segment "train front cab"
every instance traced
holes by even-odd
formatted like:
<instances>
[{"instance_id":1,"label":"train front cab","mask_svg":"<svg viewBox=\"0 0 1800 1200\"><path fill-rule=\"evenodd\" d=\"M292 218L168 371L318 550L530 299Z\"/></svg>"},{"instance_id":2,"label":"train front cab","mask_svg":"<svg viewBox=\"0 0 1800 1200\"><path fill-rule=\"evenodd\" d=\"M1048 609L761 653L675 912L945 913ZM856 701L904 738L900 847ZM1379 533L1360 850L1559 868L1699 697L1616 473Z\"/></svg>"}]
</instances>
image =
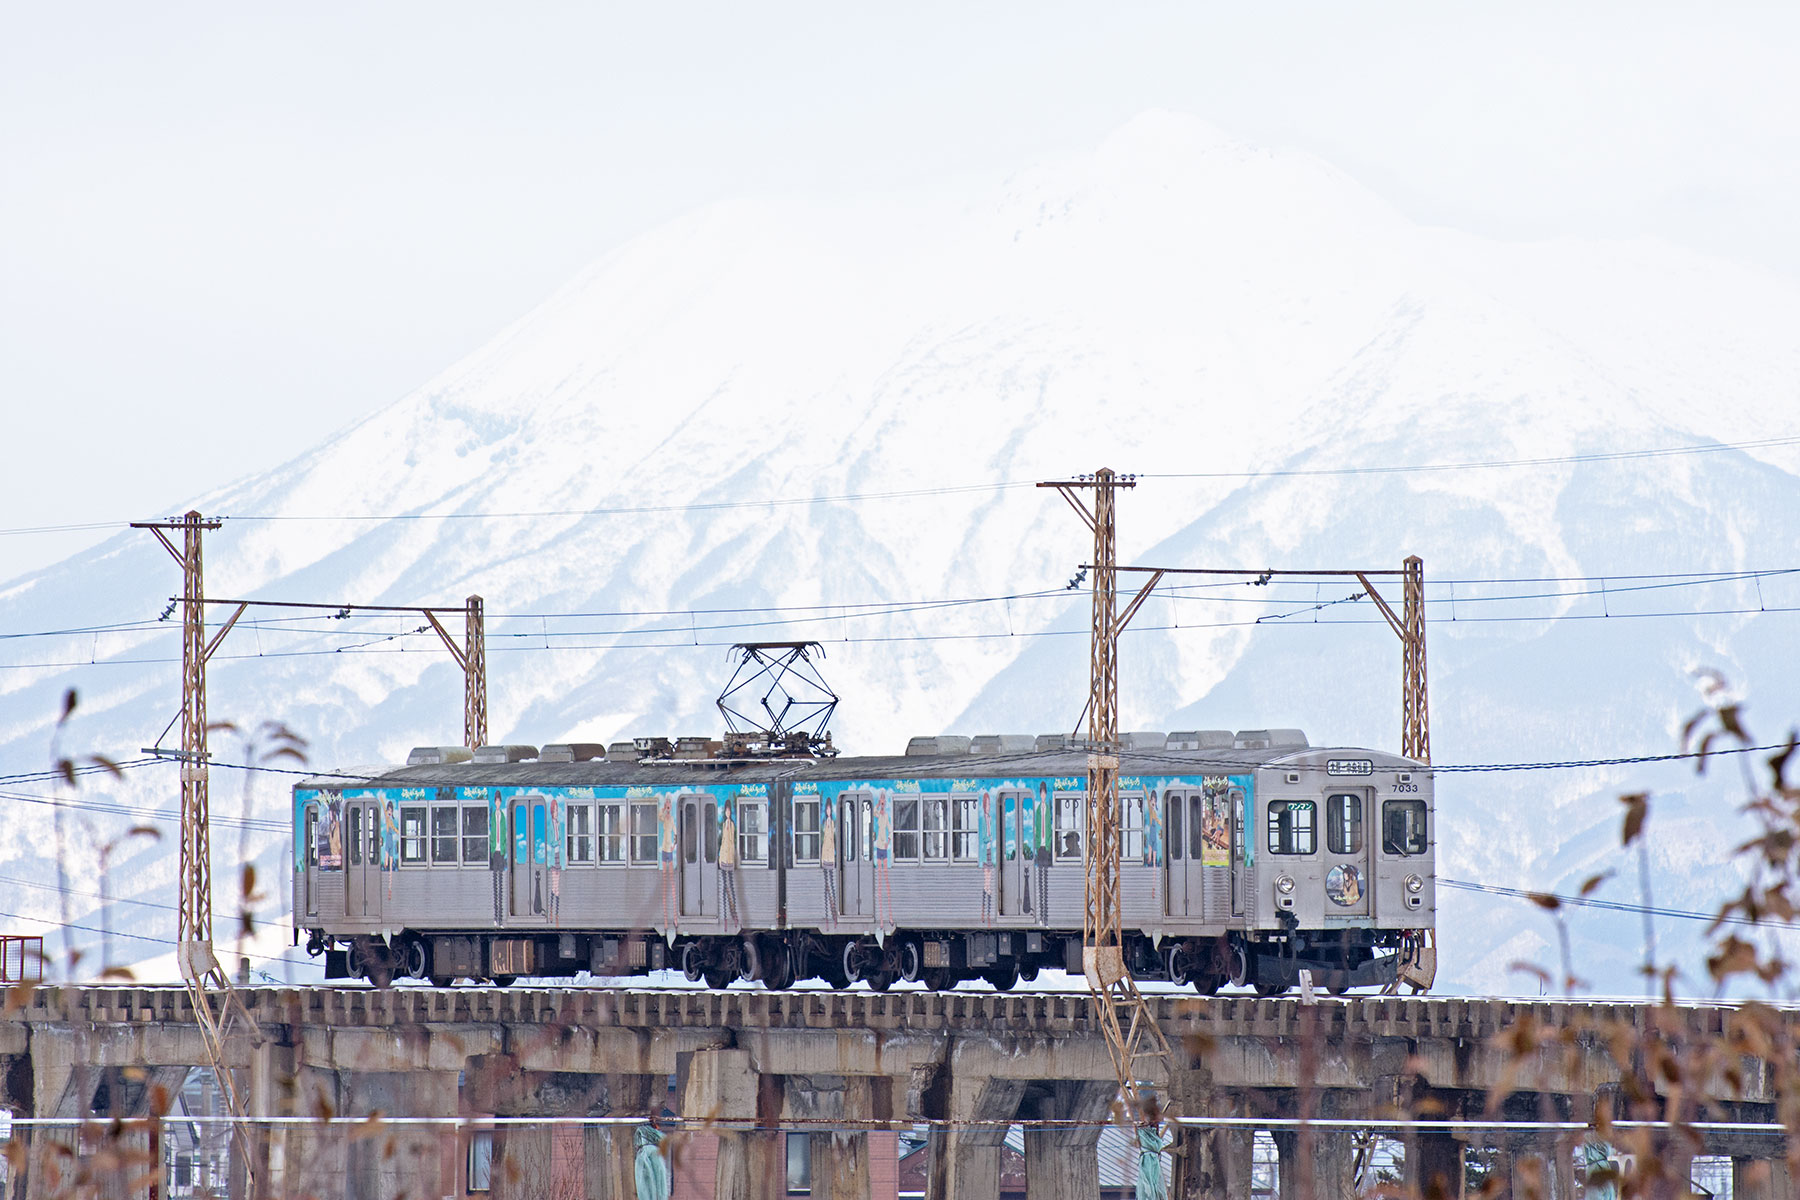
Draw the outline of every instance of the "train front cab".
<instances>
[{"instance_id":1,"label":"train front cab","mask_svg":"<svg viewBox=\"0 0 1800 1200\"><path fill-rule=\"evenodd\" d=\"M1435 917L1435 833L1429 772L1411 760L1373 751L1309 750L1271 762L1256 774L1253 833L1247 832L1236 865L1249 882L1243 928L1253 982L1267 992L1295 986L1301 969L1311 969L1315 982L1334 990L1391 983L1404 954L1416 954Z\"/></svg>"}]
</instances>

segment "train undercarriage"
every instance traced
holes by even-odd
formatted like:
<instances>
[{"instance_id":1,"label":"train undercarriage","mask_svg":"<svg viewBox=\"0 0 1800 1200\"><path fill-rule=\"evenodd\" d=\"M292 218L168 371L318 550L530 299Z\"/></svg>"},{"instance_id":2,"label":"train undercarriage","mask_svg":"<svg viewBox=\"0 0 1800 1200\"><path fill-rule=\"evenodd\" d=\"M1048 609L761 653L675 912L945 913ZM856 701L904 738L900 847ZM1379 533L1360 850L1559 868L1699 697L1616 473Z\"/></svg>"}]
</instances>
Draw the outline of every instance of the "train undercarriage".
<instances>
[{"instance_id":1,"label":"train undercarriage","mask_svg":"<svg viewBox=\"0 0 1800 1200\"><path fill-rule=\"evenodd\" d=\"M814 977L839 990L862 983L879 992L907 982L943 991L977 979L1002 992L1035 980L1042 970L1059 969L1080 977L1081 939L1077 932L1048 930L894 931L881 937L802 930L664 938L653 931L454 933L402 931L398 935L337 937L313 929L308 936L308 952L324 956L327 981L365 980L380 988L405 978L447 987L460 980L507 986L522 978L628 977L677 968L687 980L717 989L742 980L778 991ZM1320 931L1232 932L1210 937L1156 939L1136 931L1126 933L1125 952L1135 980L1168 983L1209 996L1228 986L1274 997L1300 986L1307 971L1314 986L1336 995L1359 989L1428 988L1436 953L1422 931L1349 929Z\"/></svg>"}]
</instances>

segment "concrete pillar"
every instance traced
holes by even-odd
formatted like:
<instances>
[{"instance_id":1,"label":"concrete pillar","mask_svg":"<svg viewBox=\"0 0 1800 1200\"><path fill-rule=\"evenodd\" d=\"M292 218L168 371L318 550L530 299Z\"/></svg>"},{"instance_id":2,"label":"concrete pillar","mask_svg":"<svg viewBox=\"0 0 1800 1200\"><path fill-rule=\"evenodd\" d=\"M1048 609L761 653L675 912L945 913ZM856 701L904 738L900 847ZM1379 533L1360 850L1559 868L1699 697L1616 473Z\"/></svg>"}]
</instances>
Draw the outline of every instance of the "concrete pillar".
<instances>
[{"instance_id":1,"label":"concrete pillar","mask_svg":"<svg viewBox=\"0 0 1800 1200\"><path fill-rule=\"evenodd\" d=\"M1028 1192L1033 1200L1099 1200L1097 1149L1101 1124L1106 1120L1118 1089L1113 1081L1060 1081L1032 1086L1018 1112L1025 1125L1024 1150ZM1035 1128L1030 1121L1089 1122L1081 1128Z\"/></svg>"},{"instance_id":2,"label":"concrete pillar","mask_svg":"<svg viewBox=\"0 0 1800 1200\"><path fill-rule=\"evenodd\" d=\"M339 1073L341 1114L355 1121L338 1125L338 1136L346 1141L344 1156L347 1192L364 1200L393 1200L425 1194L444 1195L453 1190L458 1163L457 1141L453 1127L382 1121L380 1117L454 1117L458 1111L457 1075L441 1071ZM501 1151L512 1128L503 1128L495 1134L494 1176L497 1181L531 1155L523 1146L515 1151L503 1170ZM547 1142L543 1160L548 1164Z\"/></svg>"},{"instance_id":3,"label":"concrete pillar","mask_svg":"<svg viewBox=\"0 0 1800 1200\"><path fill-rule=\"evenodd\" d=\"M1438 1130L1426 1130L1412 1132L1406 1139L1404 1165L1406 1186L1409 1193L1419 1196L1423 1200L1463 1200L1465 1184L1464 1145L1447 1132Z\"/></svg>"},{"instance_id":4,"label":"concrete pillar","mask_svg":"<svg viewBox=\"0 0 1800 1200\"><path fill-rule=\"evenodd\" d=\"M583 1130L584 1172L584 1196L589 1200L635 1200L634 1160L635 1154L634 1127L627 1125L585 1126Z\"/></svg>"},{"instance_id":5,"label":"concrete pillar","mask_svg":"<svg viewBox=\"0 0 1800 1200\"><path fill-rule=\"evenodd\" d=\"M1272 1136L1279 1154L1278 1193L1280 1200L1321 1200L1354 1196L1354 1146L1350 1133L1306 1128L1273 1131Z\"/></svg>"},{"instance_id":6,"label":"concrete pillar","mask_svg":"<svg viewBox=\"0 0 1800 1200\"><path fill-rule=\"evenodd\" d=\"M1008 1122L1014 1120L1026 1086L1024 1081L988 1078L969 1078L959 1074L951 1080L945 1125L935 1125L929 1130L927 1200L991 1200L1000 1192L1000 1151Z\"/></svg>"},{"instance_id":7,"label":"concrete pillar","mask_svg":"<svg viewBox=\"0 0 1800 1200\"><path fill-rule=\"evenodd\" d=\"M1554 1175L1549 1156L1542 1147L1518 1148L1510 1154L1510 1193L1513 1200L1563 1200L1555 1196Z\"/></svg>"},{"instance_id":8,"label":"concrete pillar","mask_svg":"<svg viewBox=\"0 0 1800 1200\"><path fill-rule=\"evenodd\" d=\"M337 1071L309 1066L296 1066L287 1103L292 1115L326 1119L327 1123L288 1126L285 1135L281 1197L341 1195L345 1190L350 1124L337 1119L343 1114Z\"/></svg>"},{"instance_id":9,"label":"concrete pillar","mask_svg":"<svg viewBox=\"0 0 1800 1200\"><path fill-rule=\"evenodd\" d=\"M1172 1194L1178 1200L1240 1200L1251 1192L1254 1132L1246 1127L1190 1127L1183 1128L1179 1136L1173 1173L1178 1183L1178 1191L1172 1186Z\"/></svg>"},{"instance_id":10,"label":"concrete pillar","mask_svg":"<svg viewBox=\"0 0 1800 1200\"><path fill-rule=\"evenodd\" d=\"M1766 1159L1734 1158L1732 1165L1732 1200L1800 1200L1800 1192L1786 1158Z\"/></svg>"}]
</instances>

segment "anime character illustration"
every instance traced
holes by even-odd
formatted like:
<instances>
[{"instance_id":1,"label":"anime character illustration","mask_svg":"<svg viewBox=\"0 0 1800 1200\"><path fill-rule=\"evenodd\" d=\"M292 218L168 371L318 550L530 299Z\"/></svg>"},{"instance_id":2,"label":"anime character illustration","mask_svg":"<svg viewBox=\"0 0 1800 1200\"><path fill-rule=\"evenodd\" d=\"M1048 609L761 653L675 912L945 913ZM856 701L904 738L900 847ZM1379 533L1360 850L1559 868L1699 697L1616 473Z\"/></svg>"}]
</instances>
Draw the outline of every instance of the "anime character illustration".
<instances>
[{"instance_id":1,"label":"anime character illustration","mask_svg":"<svg viewBox=\"0 0 1800 1200\"><path fill-rule=\"evenodd\" d=\"M723 817L719 829L720 844L716 855L719 875L720 918L727 923L739 923L737 880L739 858L738 835L734 815L735 805L726 800L722 805Z\"/></svg>"},{"instance_id":2,"label":"anime character illustration","mask_svg":"<svg viewBox=\"0 0 1800 1200\"><path fill-rule=\"evenodd\" d=\"M550 799L550 825L547 845L543 848L547 856L547 871L549 887L549 914L554 923L560 925L560 898L563 870L566 858L567 814L565 798L559 795Z\"/></svg>"},{"instance_id":3,"label":"anime character illustration","mask_svg":"<svg viewBox=\"0 0 1800 1200\"><path fill-rule=\"evenodd\" d=\"M878 927L893 928L890 863L892 839L892 827L889 796L885 789L875 792L874 836L873 841L875 865L875 908ZM886 918L881 917L885 897Z\"/></svg>"},{"instance_id":4,"label":"anime character illustration","mask_svg":"<svg viewBox=\"0 0 1800 1200\"><path fill-rule=\"evenodd\" d=\"M1141 801L1144 831L1143 860L1145 866L1159 866L1163 856L1163 802L1167 795L1166 789L1161 797L1154 789L1148 790Z\"/></svg>"},{"instance_id":5,"label":"anime character illustration","mask_svg":"<svg viewBox=\"0 0 1800 1200\"><path fill-rule=\"evenodd\" d=\"M994 796L990 791L982 791L978 819L978 855L982 873L982 918L985 925L992 926L995 920L995 908L996 840L994 834Z\"/></svg>"},{"instance_id":6,"label":"anime character illustration","mask_svg":"<svg viewBox=\"0 0 1800 1200\"><path fill-rule=\"evenodd\" d=\"M665 939L671 941L677 922L678 881L677 876L677 835L672 794L665 793L660 797L658 809L658 838L660 869L660 886Z\"/></svg>"},{"instance_id":7,"label":"anime character illustration","mask_svg":"<svg viewBox=\"0 0 1800 1200\"><path fill-rule=\"evenodd\" d=\"M1202 824L1202 863L1206 866L1226 866L1229 862L1230 841L1229 810L1229 793L1226 780L1207 780L1205 784Z\"/></svg>"},{"instance_id":8,"label":"anime character illustration","mask_svg":"<svg viewBox=\"0 0 1800 1200\"><path fill-rule=\"evenodd\" d=\"M1038 924L1048 926L1050 922L1050 902L1048 890L1049 874L1052 863L1054 838L1052 803L1047 793L1045 784L1040 783L1039 794L1033 812L1031 834L1038 885Z\"/></svg>"},{"instance_id":9,"label":"anime character illustration","mask_svg":"<svg viewBox=\"0 0 1800 1200\"><path fill-rule=\"evenodd\" d=\"M839 908L837 889L838 846L835 813L836 803L821 796L821 835L819 859L823 880L827 927L835 928L838 922Z\"/></svg>"},{"instance_id":10,"label":"anime character illustration","mask_svg":"<svg viewBox=\"0 0 1800 1200\"><path fill-rule=\"evenodd\" d=\"M397 806L391 797L384 797L381 803L381 843L382 861L380 865L385 879L387 898L392 900L394 880L400 857L400 835Z\"/></svg>"},{"instance_id":11,"label":"anime character illustration","mask_svg":"<svg viewBox=\"0 0 1800 1200\"><path fill-rule=\"evenodd\" d=\"M490 795L489 815L490 867L493 886L494 918L496 926L504 922L504 898L509 845L506 830L506 817L505 804L497 788Z\"/></svg>"},{"instance_id":12,"label":"anime character illustration","mask_svg":"<svg viewBox=\"0 0 1800 1200\"><path fill-rule=\"evenodd\" d=\"M341 795L333 793L325 797L320 807L320 818L316 836L319 866L324 869L341 869L343 862L343 840Z\"/></svg>"},{"instance_id":13,"label":"anime character illustration","mask_svg":"<svg viewBox=\"0 0 1800 1200\"><path fill-rule=\"evenodd\" d=\"M1347 907L1357 904L1362 897L1362 885L1359 870L1353 865L1344 864L1333 867L1327 874L1325 889L1327 896L1336 904Z\"/></svg>"}]
</instances>

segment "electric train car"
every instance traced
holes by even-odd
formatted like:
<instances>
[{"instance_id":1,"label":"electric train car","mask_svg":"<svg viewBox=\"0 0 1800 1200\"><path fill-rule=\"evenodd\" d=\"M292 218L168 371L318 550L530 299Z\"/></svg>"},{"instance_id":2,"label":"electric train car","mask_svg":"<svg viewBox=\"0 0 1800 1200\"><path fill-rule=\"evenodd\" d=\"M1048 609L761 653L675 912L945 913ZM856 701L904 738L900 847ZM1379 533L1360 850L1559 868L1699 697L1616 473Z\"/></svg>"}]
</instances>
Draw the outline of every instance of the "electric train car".
<instances>
[{"instance_id":1,"label":"electric train car","mask_svg":"<svg viewBox=\"0 0 1800 1200\"><path fill-rule=\"evenodd\" d=\"M841 989L862 981L881 991L904 979L939 989L980 978L1003 990L1047 967L1080 973L1086 856L1086 746L1061 736L915 737L902 757L726 757L706 738L579 746L417 749L405 765L310 777L294 788L296 936L325 958L327 979L491 981L504 986L519 977L630 976L673 967L716 988L742 978L780 989L814 975ZM1431 983L1435 880L1431 774L1418 762L1373 750L1311 747L1297 730L1128 735L1120 759L1120 882L1125 957L1137 979L1164 979L1209 993L1228 983L1272 995L1299 984L1302 970L1328 990Z\"/></svg>"}]
</instances>

